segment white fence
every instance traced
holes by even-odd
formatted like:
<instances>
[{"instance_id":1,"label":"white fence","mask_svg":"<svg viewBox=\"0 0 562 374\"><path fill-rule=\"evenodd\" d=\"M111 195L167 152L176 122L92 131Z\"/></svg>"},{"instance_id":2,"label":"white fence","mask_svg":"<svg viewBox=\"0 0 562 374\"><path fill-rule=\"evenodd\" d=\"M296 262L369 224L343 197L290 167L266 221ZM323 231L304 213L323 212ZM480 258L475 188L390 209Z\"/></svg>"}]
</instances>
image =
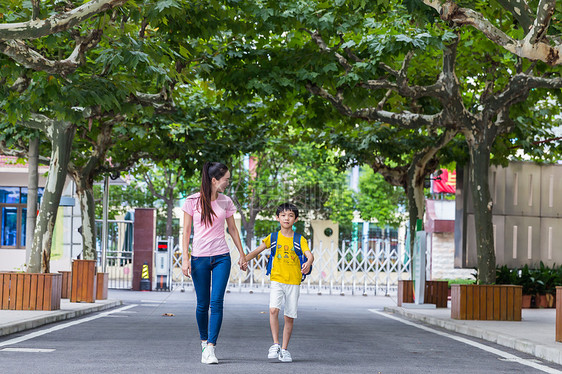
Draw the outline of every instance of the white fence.
<instances>
[{"instance_id":1,"label":"white fence","mask_svg":"<svg viewBox=\"0 0 562 374\"><path fill-rule=\"evenodd\" d=\"M370 239L358 244L352 245L344 241L338 247L334 241L325 246L321 241L312 251L315 258L312 272L305 280L301 286L301 292L323 294L389 295L397 292L398 280L405 279L410 279L410 257L402 244L392 246L389 239ZM248 272L241 271L238 266L238 253L232 253L232 266L228 291L233 292L263 292L269 290L269 277L264 274L269 254L268 248L254 260L250 262ZM191 280L183 275L181 269L182 257L181 248L177 244L174 248L172 278L174 287L188 288L193 286ZM252 249L257 245L253 244Z\"/></svg>"},{"instance_id":2,"label":"white fence","mask_svg":"<svg viewBox=\"0 0 562 374\"><path fill-rule=\"evenodd\" d=\"M108 288L125 289L132 289L133 267L133 238L134 222L130 220L108 220L108 233L106 255L106 265L105 269L108 274ZM102 266L102 247L101 240L103 240L101 225L102 220L96 220L97 253L98 265L101 270Z\"/></svg>"}]
</instances>

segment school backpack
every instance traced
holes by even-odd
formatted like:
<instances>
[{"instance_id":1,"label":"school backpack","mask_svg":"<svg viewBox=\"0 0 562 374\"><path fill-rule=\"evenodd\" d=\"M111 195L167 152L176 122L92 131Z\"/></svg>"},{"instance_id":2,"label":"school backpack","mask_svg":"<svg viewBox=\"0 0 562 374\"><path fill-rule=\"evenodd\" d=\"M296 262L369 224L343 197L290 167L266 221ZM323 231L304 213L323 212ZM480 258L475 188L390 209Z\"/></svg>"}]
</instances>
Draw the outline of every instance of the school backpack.
<instances>
[{"instance_id":1,"label":"school backpack","mask_svg":"<svg viewBox=\"0 0 562 374\"><path fill-rule=\"evenodd\" d=\"M271 253L269 257L266 269L266 275L270 275L274 257L276 252L277 247L278 231L271 233L271 238L270 249ZM301 235L295 232L293 236L293 249L295 253L298 257L300 262L301 267L307 260L306 256L303 254L300 243L301 239ZM301 283L306 277L306 276L310 274L312 270L312 265L308 273L302 275Z\"/></svg>"}]
</instances>

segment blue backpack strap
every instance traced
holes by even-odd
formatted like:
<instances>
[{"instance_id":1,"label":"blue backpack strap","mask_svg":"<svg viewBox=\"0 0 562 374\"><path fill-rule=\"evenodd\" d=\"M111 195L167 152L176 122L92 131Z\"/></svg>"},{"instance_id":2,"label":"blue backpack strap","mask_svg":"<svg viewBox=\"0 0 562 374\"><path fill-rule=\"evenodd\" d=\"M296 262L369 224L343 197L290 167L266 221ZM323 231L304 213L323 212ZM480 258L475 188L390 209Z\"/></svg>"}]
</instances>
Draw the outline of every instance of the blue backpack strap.
<instances>
[{"instance_id":1,"label":"blue backpack strap","mask_svg":"<svg viewBox=\"0 0 562 374\"><path fill-rule=\"evenodd\" d=\"M277 249L278 232L276 231L272 233L271 232L270 241L270 252L271 252L269 257L266 269L266 275L270 275L272 267L274 256L275 258L276 247Z\"/></svg>"},{"instance_id":2,"label":"blue backpack strap","mask_svg":"<svg viewBox=\"0 0 562 374\"><path fill-rule=\"evenodd\" d=\"M298 233L295 232L293 238L293 248L296 255L298 256L301 266L307 261L307 259L304 255L302 251L301 244L301 239L302 235ZM307 274L303 274L302 277L301 281L304 281L305 277L310 274L312 270L312 266L310 270Z\"/></svg>"},{"instance_id":3,"label":"blue backpack strap","mask_svg":"<svg viewBox=\"0 0 562 374\"><path fill-rule=\"evenodd\" d=\"M295 232L293 236L293 248L295 252L299 258L303 255L301 247L301 236L300 234Z\"/></svg>"}]
</instances>

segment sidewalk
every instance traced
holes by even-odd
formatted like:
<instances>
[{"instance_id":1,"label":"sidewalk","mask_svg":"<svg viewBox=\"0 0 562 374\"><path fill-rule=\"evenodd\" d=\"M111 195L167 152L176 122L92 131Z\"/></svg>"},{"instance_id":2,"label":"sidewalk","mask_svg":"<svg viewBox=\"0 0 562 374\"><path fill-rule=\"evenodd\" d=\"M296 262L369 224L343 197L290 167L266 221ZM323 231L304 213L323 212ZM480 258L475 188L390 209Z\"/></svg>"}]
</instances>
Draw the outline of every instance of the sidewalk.
<instances>
[{"instance_id":1,"label":"sidewalk","mask_svg":"<svg viewBox=\"0 0 562 374\"><path fill-rule=\"evenodd\" d=\"M100 300L93 303L72 303L67 299L61 299L61 310L51 311L31 311L9 310L0 310L0 336L6 335L38 327L49 323L61 321L112 308L123 304L121 300Z\"/></svg>"},{"instance_id":2,"label":"sidewalk","mask_svg":"<svg viewBox=\"0 0 562 374\"><path fill-rule=\"evenodd\" d=\"M556 364L562 364L562 343L555 342L555 331L556 309L522 309L522 321L518 322L502 321L489 321L455 320L451 318L451 308L427 309L419 309L393 306L383 308L384 310L410 319L419 321L458 333L482 339L523 352Z\"/></svg>"}]
</instances>

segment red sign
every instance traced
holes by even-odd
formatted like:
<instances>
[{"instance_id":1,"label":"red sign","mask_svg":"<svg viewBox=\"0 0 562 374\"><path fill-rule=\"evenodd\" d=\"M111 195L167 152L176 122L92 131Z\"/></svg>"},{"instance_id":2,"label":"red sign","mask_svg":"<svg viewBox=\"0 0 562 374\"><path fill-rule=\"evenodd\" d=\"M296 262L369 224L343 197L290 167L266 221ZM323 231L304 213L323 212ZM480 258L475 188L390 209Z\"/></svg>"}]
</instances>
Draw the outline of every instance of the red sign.
<instances>
[{"instance_id":1,"label":"red sign","mask_svg":"<svg viewBox=\"0 0 562 374\"><path fill-rule=\"evenodd\" d=\"M456 171L449 172L449 171L445 169L441 169L442 172L439 177L433 180L433 193L455 193L456 187Z\"/></svg>"}]
</instances>

